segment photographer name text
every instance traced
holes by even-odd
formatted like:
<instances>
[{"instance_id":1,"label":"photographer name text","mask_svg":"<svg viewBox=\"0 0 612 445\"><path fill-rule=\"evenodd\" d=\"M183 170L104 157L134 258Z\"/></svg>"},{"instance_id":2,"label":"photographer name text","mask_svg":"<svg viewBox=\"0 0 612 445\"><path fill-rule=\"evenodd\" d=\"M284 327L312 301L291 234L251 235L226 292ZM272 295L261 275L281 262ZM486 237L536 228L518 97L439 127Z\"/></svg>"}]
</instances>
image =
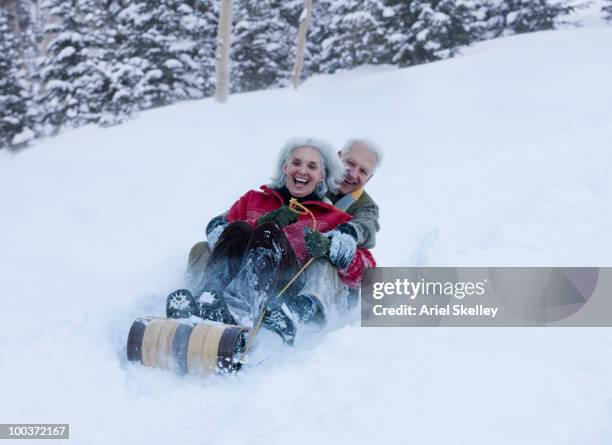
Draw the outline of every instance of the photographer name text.
<instances>
[{"instance_id":1,"label":"photographer name text","mask_svg":"<svg viewBox=\"0 0 612 445\"><path fill-rule=\"evenodd\" d=\"M472 306L461 304L434 305L432 306L425 304L418 306L403 304L399 306L391 307L387 307L381 304L372 306L374 315L379 316L449 316L472 317L488 317L495 318L499 309L498 307L487 306L483 305L476 305Z\"/></svg>"}]
</instances>

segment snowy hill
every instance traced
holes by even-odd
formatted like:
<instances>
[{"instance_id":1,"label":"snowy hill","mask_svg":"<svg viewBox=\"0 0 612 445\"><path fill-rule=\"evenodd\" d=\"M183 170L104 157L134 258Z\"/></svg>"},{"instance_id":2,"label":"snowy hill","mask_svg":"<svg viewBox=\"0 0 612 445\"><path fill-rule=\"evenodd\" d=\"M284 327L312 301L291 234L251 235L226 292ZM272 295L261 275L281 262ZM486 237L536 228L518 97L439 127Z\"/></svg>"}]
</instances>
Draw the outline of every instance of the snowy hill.
<instances>
[{"instance_id":1,"label":"snowy hill","mask_svg":"<svg viewBox=\"0 0 612 445\"><path fill-rule=\"evenodd\" d=\"M612 27L597 26L524 35L480 43L458 58L408 69L364 68L340 75L312 78L297 91L287 89L232 96L224 107L206 100L151 111L124 125L106 130L88 126L50 139L14 156L0 151L0 286L3 295L0 316L1 422L70 422L72 444L130 444L371 443L375 441L423 444L609 444L612 439L611 331L607 329L364 329L354 317L279 360L231 378L183 378L127 364L122 350L130 323L136 316L162 314L166 293L179 285L189 247L201 238L207 220L226 209L242 192L268 181L279 148L287 138L298 135L321 136L340 146L347 137L366 136L378 142L386 152L383 165L368 189L382 208L382 228L375 254L381 266L443 265L464 266L521 265L612 266L612 207L612 116L611 63Z\"/></svg>"}]
</instances>

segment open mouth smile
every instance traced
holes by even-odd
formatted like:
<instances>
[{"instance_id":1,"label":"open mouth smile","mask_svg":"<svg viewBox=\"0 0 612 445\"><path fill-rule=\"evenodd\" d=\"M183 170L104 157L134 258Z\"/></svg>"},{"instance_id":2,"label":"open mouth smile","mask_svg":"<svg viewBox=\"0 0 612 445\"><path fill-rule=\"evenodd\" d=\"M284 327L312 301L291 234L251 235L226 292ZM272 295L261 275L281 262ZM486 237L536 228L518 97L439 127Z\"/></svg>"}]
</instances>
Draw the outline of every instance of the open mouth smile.
<instances>
[{"instance_id":1,"label":"open mouth smile","mask_svg":"<svg viewBox=\"0 0 612 445\"><path fill-rule=\"evenodd\" d=\"M347 177L345 177L344 182L349 185L354 186L352 185L356 185L359 183L356 181L354 181Z\"/></svg>"},{"instance_id":2,"label":"open mouth smile","mask_svg":"<svg viewBox=\"0 0 612 445\"><path fill-rule=\"evenodd\" d=\"M310 182L309 179L293 177L293 181L296 187L298 188L302 188L304 187Z\"/></svg>"}]
</instances>

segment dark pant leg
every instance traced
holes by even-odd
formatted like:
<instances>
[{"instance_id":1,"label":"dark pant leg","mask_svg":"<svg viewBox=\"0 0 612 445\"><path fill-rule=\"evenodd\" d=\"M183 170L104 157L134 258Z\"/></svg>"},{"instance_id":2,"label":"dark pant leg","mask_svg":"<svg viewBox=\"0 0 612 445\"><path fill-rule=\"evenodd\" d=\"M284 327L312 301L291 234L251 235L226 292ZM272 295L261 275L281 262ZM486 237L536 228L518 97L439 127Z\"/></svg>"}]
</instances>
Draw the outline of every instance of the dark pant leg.
<instances>
[{"instance_id":1,"label":"dark pant leg","mask_svg":"<svg viewBox=\"0 0 612 445\"><path fill-rule=\"evenodd\" d=\"M188 290L190 290L193 295L197 297L204 291L203 284L206 264L211 253L207 241L202 241L195 244L190 251L187 266L184 277L185 285Z\"/></svg>"},{"instance_id":2,"label":"dark pant leg","mask_svg":"<svg viewBox=\"0 0 612 445\"><path fill-rule=\"evenodd\" d=\"M275 297L297 272L301 268L298 259L285 233L274 224L266 222L255 229L245 250L243 265L251 260L256 265L255 270L258 276L258 283L257 290L267 293L270 298ZM301 287L302 280L297 279L286 292L290 294Z\"/></svg>"},{"instance_id":3,"label":"dark pant leg","mask_svg":"<svg viewBox=\"0 0 612 445\"><path fill-rule=\"evenodd\" d=\"M266 223L259 226L254 230L246 247L239 272L225 289L224 298L234 317L243 322L254 321L266 302L275 297L285 286L300 268L300 264L292 247L284 232L272 223ZM287 298L296 293L303 285L303 276L300 276L289 288L282 297Z\"/></svg>"},{"instance_id":4,"label":"dark pant leg","mask_svg":"<svg viewBox=\"0 0 612 445\"><path fill-rule=\"evenodd\" d=\"M202 286L203 290L219 293L223 291L240 270L244 255L254 230L246 221L235 221L227 226L219 238L206 263Z\"/></svg>"}]
</instances>

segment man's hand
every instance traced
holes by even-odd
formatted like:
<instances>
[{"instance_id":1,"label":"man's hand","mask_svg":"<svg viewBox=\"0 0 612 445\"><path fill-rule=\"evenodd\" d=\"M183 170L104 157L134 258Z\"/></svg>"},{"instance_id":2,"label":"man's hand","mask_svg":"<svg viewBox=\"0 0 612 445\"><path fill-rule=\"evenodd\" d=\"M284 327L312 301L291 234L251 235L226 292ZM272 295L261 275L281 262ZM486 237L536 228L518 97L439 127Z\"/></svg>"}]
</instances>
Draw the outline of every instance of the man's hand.
<instances>
[{"instance_id":1,"label":"man's hand","mask_svg":"<svg viewBox=\"0 0 612 445\"><path fill-rule=\"evenodd\" d=\"M260 225L265 223L270 222L276 225L280 228L282 228L297 221L298 217L297 213L296 213L287 206L285 205L279 208L260 217L257 222L259 226Z\"/></svg>"},{"instance_id":2,"label":"man's hand","mask_svg":"<svg viewBox=\"0 0 612 445\"><path fill-rule=\"evenodd\" d=\"M312 258L328 257L333 265L339 269L343 269L349 266L353 260L357 249L354 230L350 227L347 228L338 226L338 229L322 234L307 227L305 230L305 242L308 253Z\"/></svg>"},{"instance_id":3,"label":"man's hand","mask_svg":"<svg viewBox=\"0 0 612 445\"><path fill-rule=\"evenodd\" d=\"M314 231L307 226L305 229L305 243L308 253L312 258L316 258L328 256L330 251L331 241L327 236L318 231Z\"/></svg>"}]
</instances>

